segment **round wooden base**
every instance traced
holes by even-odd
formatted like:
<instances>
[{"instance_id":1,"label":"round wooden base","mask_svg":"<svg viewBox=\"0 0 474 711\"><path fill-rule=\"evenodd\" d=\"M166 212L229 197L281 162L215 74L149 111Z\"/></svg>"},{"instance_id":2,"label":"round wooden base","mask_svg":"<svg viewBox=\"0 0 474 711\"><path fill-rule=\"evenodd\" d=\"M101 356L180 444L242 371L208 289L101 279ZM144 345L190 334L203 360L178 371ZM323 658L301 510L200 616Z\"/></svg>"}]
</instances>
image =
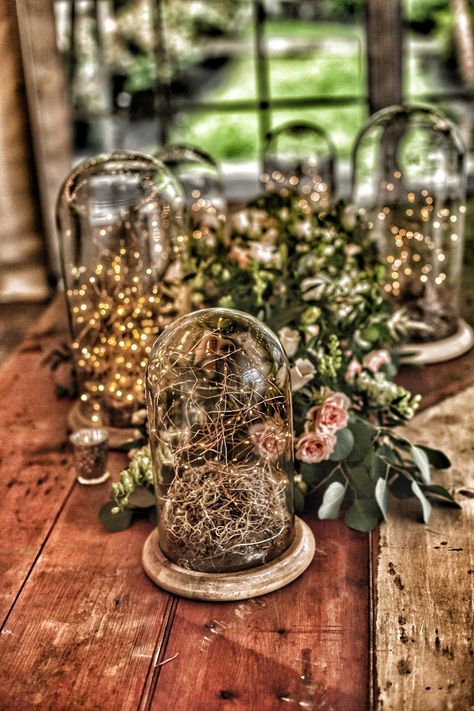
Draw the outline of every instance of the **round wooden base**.
<instances>
[{"instance_id":1,"label":"round wooden base","mask_svg":"<svg viewBox=\"0 0 474 711\"><path fill-rule=\"evenodd\" d=\"M471 327L462 319L460 319L458 331L450 337L436 341L427 343L406 344L400 350L401 362L418 365L439 363L453 359L462 355L471 349L474 344L474 333Z\"/></svg>"},{"instance_id":2,"label":"round wooden base","mask_svg":"<svg viewBox=\"0 0 474 711\"><path fill-rule=\"evenodd\" d=\"M124 428L118 428L105 425L100 425L101 429L107 430L109 437L108 444L111 449L117 448L127 443L136 439L142 435L134 427ZM81 411L81 403L78 399L74 404L70 410L68 416L68 425L71 431L75 431L79 429L93 427L97 426Z\"/></svg>"},{"instance_id":3,"label":"round wooden base","mask_svg":"<svg viewBox=\"0 0 474 711\"><path fill-rule=\"evenodd\" d=\"M143 567L152 581L165 590L184 597L200 600L232 601L246 599L266 594L285 586L301 575L309 565L314 557L315 541L310 528L300 518L295 517L295 537L289 548L280 556L267 564L251 569L229 573L205 573L187 570L175 565L159 549L157 528L150 534L144 545L142 556Z\"/></svg>"}]
</instances>

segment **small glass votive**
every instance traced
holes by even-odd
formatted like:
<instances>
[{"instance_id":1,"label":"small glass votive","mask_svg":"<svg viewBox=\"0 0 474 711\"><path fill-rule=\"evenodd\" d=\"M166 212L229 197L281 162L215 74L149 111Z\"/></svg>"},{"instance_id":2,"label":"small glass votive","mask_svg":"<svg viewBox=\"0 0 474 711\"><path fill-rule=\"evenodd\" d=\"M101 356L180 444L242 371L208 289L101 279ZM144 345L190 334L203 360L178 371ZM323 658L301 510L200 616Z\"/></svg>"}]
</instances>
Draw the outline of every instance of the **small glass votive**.
<instances>
[{"instance_id":1,"label":"small glass votive","mask_svg":"<svg viewBox=\"0 0 474 711\"><path fill-rule=\"evenodd\" d=\"M73 447L73 459L78 481L82 484L87 485L93 485L100 484L106 481L110 475L106 468L108 452L108 434L107 430L100 428L84 428L74 432L70 437L70 441Z\"/></svg>"}]
</instances>

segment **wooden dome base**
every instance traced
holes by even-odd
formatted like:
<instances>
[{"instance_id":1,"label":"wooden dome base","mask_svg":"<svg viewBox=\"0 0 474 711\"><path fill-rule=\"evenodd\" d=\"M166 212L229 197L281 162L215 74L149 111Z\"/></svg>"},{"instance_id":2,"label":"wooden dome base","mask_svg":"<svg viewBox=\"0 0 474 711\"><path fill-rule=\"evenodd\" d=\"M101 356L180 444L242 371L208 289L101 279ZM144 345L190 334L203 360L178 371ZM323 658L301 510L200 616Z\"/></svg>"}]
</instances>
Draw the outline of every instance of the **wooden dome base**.
<instances>
[{"instance_id":1,"label":"wooden dome base","mask_svg":"<svg viewBox=\"0 0 474 711\"><path fill-rule=\"evenodd\" d=\"M409 343L404 345L399 351L402 363L418 365L425 365L438 363L448 361L462 355L471 349L474 344L474 333L471 327L462 319L460 319L458 331L451 336L440 340L424 343Z\"/></svg>"},{"instance_id":2,"label":"wooden dome base","mask_svg":"<svg viewBox=\"0 0 474 711\"><path fill-rule=\"evenodd\" d=\"M135 427L121 428L113 427L106 425L98 425L94 422L82 412L80 400L77 400L73 405L68 414L68 425L71 431L75 431L82 428L99 427L106 430L109 435L108 445L110 449L120 448L123 445L140 437L140 433Z\"/></svg>"},{"instance_id":3,"label":"wooden dome base","mask_svg":"<svg viewBox=\"0 0 474 711\"><path fill-rule=\"evenodd\" d=\"M295 537L288 549L277 558L266 564L247 570L228 573L204 573L184 569L171 562L162 552L158 543L158 533L157 528L149 535L143 547L142 560L144 569L153 582L169 592L188 598L200 600L231 601L247 599L266 594L285 586L301 575L311 563L315 550L315 541L309 526L296 516L295 521Z\"/></svg>"}]
</instances>

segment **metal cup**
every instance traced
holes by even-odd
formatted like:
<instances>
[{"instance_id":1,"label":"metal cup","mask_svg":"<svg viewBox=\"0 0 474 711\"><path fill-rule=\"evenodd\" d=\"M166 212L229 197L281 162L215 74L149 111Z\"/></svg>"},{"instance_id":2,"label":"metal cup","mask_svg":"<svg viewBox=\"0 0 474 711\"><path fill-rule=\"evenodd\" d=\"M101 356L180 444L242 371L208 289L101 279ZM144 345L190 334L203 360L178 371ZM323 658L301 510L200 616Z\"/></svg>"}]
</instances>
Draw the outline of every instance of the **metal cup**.
<instances>
[{"instance_id":1,"label":"metal cup","mask_svg":"<svg viewBox=\"0 0 474 711\"><path fill-rule=\"evenodd\" d=\"M102 483L108 479L110 475L106 468L108 451L108 434L107 430L100 428L84 428L74 432L70 437L70 441L73 446L73 459L78 481L82 484L87 485L93 485Z\"/></svg>"}]
</instances>

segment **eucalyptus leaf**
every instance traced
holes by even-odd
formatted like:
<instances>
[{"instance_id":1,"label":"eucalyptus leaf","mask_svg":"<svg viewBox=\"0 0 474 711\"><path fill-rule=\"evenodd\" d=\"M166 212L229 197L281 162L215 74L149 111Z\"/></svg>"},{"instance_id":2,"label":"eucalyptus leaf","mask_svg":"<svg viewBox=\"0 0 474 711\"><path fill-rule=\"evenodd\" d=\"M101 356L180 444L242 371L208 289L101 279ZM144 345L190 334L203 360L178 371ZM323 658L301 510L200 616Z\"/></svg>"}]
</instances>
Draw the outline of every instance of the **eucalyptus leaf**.
<instances>
[{"instance_id":1,"label":"eucalyptus leaf","mask_svg":"<svg viewBox=\"0 0 474 711\"><path fill-rule=\"evenodd\" d=\"M137 486L134 490L130 495L128 499L127 507L131 509L141 509L148 508L155 505L155 497L153 493L147 488L143 486Z\"/></svg>"},{"instance_id":2,"label":"eucalyptus leaf","mask_svg":"<svg viewBox=\"0 0 474 711\"><path fill-rule=\"evenodd\" d=\"M405 499L413 497L413 492L411 486L412 480L407 479L404 475L399 474L395 480L391 482L389 487L392 494L397 498L401 499Z\"/></svg>"},{"instance_id":3,"label":"eucalyptus leaf","mask_svg":"<svg viewBox=\"0 0 474 711\"><path fill-rule=\"evenodd\" d=\"M304 512L304 495L295 487L293 488L294 504L295 512L300 515Z\"/></svg>"},{"instance_id":4,"label":"eucalyptus leaf","mask_svg":"<svg viewBox=\"0 0 474 711\"><path fill-rule=\"evenodd\" d=\"M369 424L361 420L357 419L356 421L349 424L349 428L353 435L354 439L354 445L347 460L351 463L356 463L363 460L369 450L372 439L372 429Z\"/></svg>"},{"instance_id":5,"label":"eucalyptus leaf","mask_svg":"<svg viewBox=\"0 0 474 711\"><path fill-rule=\"evenodd\" d=\"M411 482L411 487L414 495L416 496L420 503L422 508L422 513L424 524L428 524L431 513L432 507L430 503L423 493L419 485L416 481Z\"/></svg>"},{"instance_id":6,"label":"eucalyptus leaf","mask_svg":"<svg viewBox=\"0 0 474 711\"><path fill-rule=\"evenodd\" d=\"M424 445L417 444L416 447L424 452L426 455L430 464L434 467L438 469L446 469L451 466L451 462L444 452L440 450L435 449L428 447Z\"/></svg>"},{"instance_id":7,"label":"eucalyptus leaf","mask_svg":"<svg viewBox=\"0 0 474 711\"><path fill-rule=\"evenodd\" d=\"M412 446L410 450L414 461L420 473L422 480L424 484L429 485L431 482L430 466L428 458L426 454L423 450L416 446Z\"/></svg>"},{"instance_id":8,"label":"eucalyptus leaf","mask_svg":"<svg viewBox=\"0 0 474 711\"><path fill-rule=\"evenodd\" d=\"M363 499L368 498L372 498L374 495L374 484L368 470L363 466L357 466L355 467L351 467L350 471L351 475L351 482L358 496Z\"/></svg>"},{"instance_id":9,"label":"eucalyptus leaf","mask_svg":"<svg viewBox=\"0 0 474 711\"><path fill-rule=\"evenodd\" d=\"M338 431L336 434L337 439L335 448L330 457L330 461L340 461L347 458L353 449L354 443L354 437L350 429L345 428Z\"/></svg>"},{"instance_id":10,"label":"eucalyptus leaf","mask_svg":"<svg viewBox=\"0 0 474 711\"><path fill-rule=\"evenodd\" d=\"M377 478L381 477L385 479L387 476L387 472L390 468L389 464L376 455L373 461L373 470Z\"/></svg>"},{"instance_id":11,"label":"eucalyptus leaf","mask_svg":"<svg viewBox=\"0 0 474 711\"><path fill-rule=\"evenodd\" d=\"M318 511L318 517L321 519L328 519L333 520L338 517L341 505L344 499L346 491L346 487L340 482L334 482L329 485L324 493L323 499Z\"/></svg>"},{"instance_id":12,"label":"eucalyptus leaf","mask_svg":"<svg viewBox=\"0 0 474 711\"><path fill-rule=\"evenodd\" d=\"M424 493L432 496L437 499L441 499L445 504L456 507L457 508L461 508L460 504L456 501L451 493L444 487L440 485L430 485L424 487Z\"/></svg>"},{"instance_id":13,"label":"eucalyptus leaf","mask_svg":"<svg viewBox=\"0 0 474 711\"><path fill-rule=\"evenodd\" d=\"M116 506L115 502L111 501L102 506L99 512L99 521L106 529L112 532L117 532L125 530L131 526L133 515L131 511L127 509L112 514L112 509L117 507Z\"/></svg>"},{"instance_id":14,"label":"eucalyptus leaf","mask_svg":"<svg viewBox=\"0 0 474 711\"><path fill-rule=\"evenodd\" d=\"M374 499L356 499L347 512L344 521L352 529L363 532L367 532L374 529L378 524L380 517L380 512L377 503Z\"/></svg>"},{"instance_id":15,"label":"eucalyptus leaf","mask_svg":"<svg viewBox=\"0 0 474 711\"><path fill-rule=\"evenodd\" d=\"M387 483L384 478L378 478L375 488L375 498L385 520L386 522L388 515L389 503L387 489L388 491Z\"/></svg>"}]
</instances>

